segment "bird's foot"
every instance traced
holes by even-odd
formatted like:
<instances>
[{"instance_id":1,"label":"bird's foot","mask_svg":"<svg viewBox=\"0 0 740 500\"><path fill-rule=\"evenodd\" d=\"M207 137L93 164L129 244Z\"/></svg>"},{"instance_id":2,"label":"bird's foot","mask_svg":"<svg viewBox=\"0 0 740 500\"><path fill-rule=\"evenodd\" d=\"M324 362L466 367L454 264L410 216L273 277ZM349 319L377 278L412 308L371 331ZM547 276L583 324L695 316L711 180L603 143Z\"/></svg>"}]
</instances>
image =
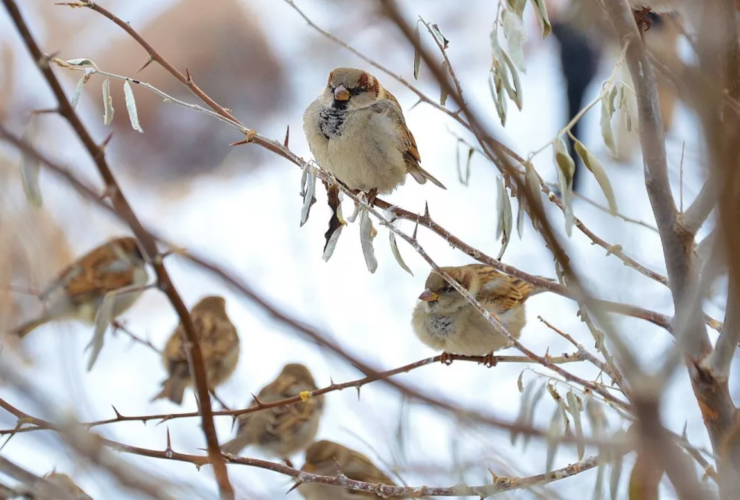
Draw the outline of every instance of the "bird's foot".
<instances>
[{"instance_id":1,"label":"bird's foot","mask_svg":"<svg viewBox=\"0 0 740 500\"><path fill-rule=\"evenodd\" d=\"M644 32L648 31L652 25L652 21L648 15L652 10L649 8L642 8L644 9L634 11L634 15L635 21L642 36Z\"/></svg>"},{"instance_id":2,"label":"bird's foot","mask_svg":"<svg viewBox=\"0 0 740 500\"><path fill-rule=\"evenodd\" d=\"M441 354L440 361L441 363L447 366L451 365L453 361L452 356L450 353L444 352Z\"/></svg>"},{"instance_id":3,"label":"bird's foot","mask_svg":"<svg viewBox=\"0 0 740 500\"><path fill-rule=\"evenodd\" d=\"M492 355L494 354L492 353L485 355L482 362L487 368L491 368L496 366L497 364L497 360L496 356Z\"/></svg>"},{"instance_id":4,"label":"bird's foot","mask_svg":"<svg viewBox=\"0 0 740 500\"><path fill-rule=\"evenodd\" d=\"M377 198L378 192L377 188L374 188L370 190L365 194L365 198L367 202L371 207L374 206L376 198Z\"/></svg>"}]
</instances>

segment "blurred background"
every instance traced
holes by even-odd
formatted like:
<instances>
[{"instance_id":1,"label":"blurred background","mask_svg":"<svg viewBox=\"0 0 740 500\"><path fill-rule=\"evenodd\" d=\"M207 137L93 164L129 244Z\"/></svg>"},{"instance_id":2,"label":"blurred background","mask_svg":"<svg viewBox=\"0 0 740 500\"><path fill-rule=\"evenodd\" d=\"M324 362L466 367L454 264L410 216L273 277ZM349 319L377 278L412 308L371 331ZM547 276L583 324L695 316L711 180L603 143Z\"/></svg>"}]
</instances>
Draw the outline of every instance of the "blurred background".
<instances>
[{"instance_id":1,"label":"blurred background","mask_svg":"<svg viewBox=\"0 0 740 500\"><path fill-rule=\"evenodd\" d=\"M374 275L365 268L356 224L346 227L330 262L321 259L329 212L322 187L308 223L299 229L301 172L294 165L254 145L228 147L242 136L210 117L167 103L139 86L134 87L143 135L132 130L125 111L121 81L111 81L115 116L110 127L104 127L100 76L91 77L76 108L98 142L113 132L107 158L140 219L183 247L205 254L228 268L285 311L330 333L340 345L378 369L390 369L436 354L419 342L410 327L410 315L428 273L428 266L406 245L398 243L413 277L396 265L383 228L375 242L379 267ZM181 72L187 68L199 86L249 127L281 142L290 126L290 148L305 159L311 158L302 130L302 112L323 88L329 71L342 65L370 70L399 100L418 143L424 167L448 186L448 191L410 181L386 199L410 211L422 212L427 201L434 220L470 245L496 256L496 169L474 153L469 185L460 183L457 164L465 165L468 150L456 137L474 141L454 120L417 100L411 91L313 30L287 2L271 0L166 1L156 2L108 0L103 5L130 24ZM547 144L576 111L595 98L619 55L595 8L576 2L547 0L555 35L544 40L530 5L525 12L527 72L522 77L524 107L520 113L510 104L506 128L501 127L486 83L491 64L490 34L497 10L496 2L471 0L463 7L454 2L411 0L402 3L408 22L419 16L438 25L450 42L448 53L470 104L485 118L500 140L522 156ZM377 382L361 389L330 393L319 435L363 452L397 479L411 485L490 484L491 475L526 476L545 471L545 445L533 439L526 449L511 445L509 433L471 425L404 398ZM111 237L128 231L45 172L40 173L44 207L34 209L25 199L19 173L20 154L3 144L0 148L0 330L6 331L40 310L39 302L16 287L42 288L65 264ZM76 323L57 323L40 328L21 345L11 345L0 354L24 360L23 370L53 407L85 421L114 417L111 405L125 415L196 410L190 390L181 409L164 400L149 403L166 374L157 353L122 334L109 334L97 366L88 374L84 350L93 330ZM265 313L175 256L166 263L188 307L207 294L222 294L242 340L241 360L234 376L216 392L230 407L242 407L289 362L305 362L321 387L362 377L358 370L271 320ZM115 25L94 12L29 0L20 5L43 49L63 59L90 58L104 71L133 76L190 103L197 99L155 63L148 66L145 51ZM537 365L502 364L492 369L458 361L450 366L432 365L398 377L437 396L514 421L521 401L516 378L545 380L551 374ZM296 3L317 24L407 80L413 81L413 50L396 29L376 14L374 2L304 1ZM669 290L632 270L576 230L566 238L561 213L553 205L547 210L583 280L596 296L672 315ZM615 117L618 155L611 155L601 140L598 107L584 117L575 133L605 165L623 215L654 225L642 174L639 141L623 113ZM0 111L3 122L19 135L27 129L31 110L52 107L54 100L4 10L0 15ZM81 465L48 432L18 434L3 447L1 454L41 476L53 469L69 474L93 499L137 498L108 477ZM687 206L699 190L705 169L697 121L667 84L661 85L661 108L667 127L667 151L674 187L679 190L679 166L683 158L683 197ZM538 354L572 352L573 347L537 320L539 315L591 349L594 343L573 302L549 293L530 299L522 342ZM661 244L655 230L616 218L577 196L573 211L588 227L650 269L665 275ZM101 435L132 445L164 450L168 429L175 451L199 454L205 445L198 419L179 419L160 424L122 423L96 428ZM57 115L37 115L35 145L95 185L102 186L91 161L70 128ZM161 348L179 320L165 296L151 289L123 318L129 329ZM692 444L708 446L708 439L684 372L678 373L664 401L666 425L680 434L685 425ZM121 459L187 486L192 498L217 498L211 468L124 454ZM673 343L667 332L644 321L615 316L618 329L647 367L661 358ZM502 260L532 274L555 278L552 256L528 221L522 239L514 238ZM292 481L282 475L248 467L228 467L240 498L257 500L283 498ZM508 493L501 498L586 498L596 483L596 469L541 489ZM670 20L656 20L645 40L665 58L687 58L688 48ZM422 228L418 239L439 265L463 265L472 260ZM577 192L603 206L607 204L592 175L579 165ZM549 149L534 159L535 168L550 182L558 181ZM416 86L435 100L440 90L423 64ZM11 386L0 387L0 396L24 410L31 402ZM547 429L555 405L545 398L534 424ZM562 446L553 464L557 469L577 460L575 449ZM722 282L705 312L722 320ZM71 97L81 73L56 69ZM220 442L232 437L230 417L215 418ZM567 368L581 376L596 377L593 367L570 364ZM17 421L0 411L1 428L12 429ZM625 424L609 413L612 431ZM423 45L436 50L430 36L422 35ZM243 455L262 457L248 448Z\"/></svg>"}]
</instances>

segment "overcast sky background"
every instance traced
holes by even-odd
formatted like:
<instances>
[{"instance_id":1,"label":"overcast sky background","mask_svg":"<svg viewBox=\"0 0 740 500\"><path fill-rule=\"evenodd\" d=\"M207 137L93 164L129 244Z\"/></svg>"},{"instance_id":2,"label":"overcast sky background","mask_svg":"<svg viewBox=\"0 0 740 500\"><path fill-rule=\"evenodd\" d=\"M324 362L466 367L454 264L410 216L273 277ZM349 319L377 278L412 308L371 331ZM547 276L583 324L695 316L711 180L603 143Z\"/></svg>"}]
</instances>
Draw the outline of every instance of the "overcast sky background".
<instances>
[{"instance_id":1,"label":"overcast sky background","mask_svg":"<svg viewBox=\"0 0 740 500\"><path fill-rule=\"evenodd\" d=\"M398 247L415 276L409 276L395 263L383 228L374 242L380 267L374 275L366 272L356 224L345 228L332 259L326 264L321 257L329 213L322 187L308 223L300 229L299 169L273 154L247 176L239 173L243 166L228 156L219 174L197 177L179 197L162 196L120 172L125 192L141 219L174 241L217 260L289 314L330 334L342 347L382 371L434 355L411 331L410 317L429 267L402 241ZM424 104L412 108L416 97L396 81L371 69L347 51L326 43L284 2L257 0L248 2L289 78L278 117L238 116L246 125L281 141L289 124L291 149L308 160L310 153L302 132L302 111L321 89L331 68L345 65L370 69L399 100L419 146L424 166L448 187L448 191L410 181L387 199L411 211L422 211L426 200L434 220L471 245L496 256L496 169L475 154L469 187L461 185L456 175L456 139L449 131L465 134L450 118ZM377 382L362 389L360 400L354 390L330 393L318 437L335 440L391 465L405 455L401 476L410 485L448 486L463 481L453 463L470 464L463 479L473 485L491 481L486 467L502 475L543 473L546 457L541 443L512 447L507 432L461 425L432 409L413 403L405 405L397 393ZM113 417L112 404L124 415L196 410L195 399L189 391L182 409L166 401L149 402L166 374L156 354L122 335L110 336L94 370L87 374L84 350L93 329L76 324L53 324L36 331L25 344L33 361L23 371L61 411L72 411L83 421ZM404 1L408 21L417 15L437 23L450 41L449 54L470 103L486 118L500 139L521 155L545 145L565 122L565 104L556 42L542 41L528 7L527 75L522 75L525 108L520 114L510 102L507 128L501 129L487 86L490 50L489 36L497 4L477 0L458 10L453 2ZM174 257L166 263L181 294L190 307L206 294L224 294L243 343L238 371L217 392L231 407L242 407L289 362L305 362L321 387L362 377L357 370L288 330L211 278ZM515 381L526 365L503 364L491 369L458 361L451 366L433 365L397 378L428 393L508 419L515 420L521 399ZM629 269L574 229L572 238L562 240L583 279L598 297L672 314L669 290ZM378 21L368 22L366 2L354 11L341 2L299 2L314 21L411 81L413 52L393 27ZM69 474L96 500L136 498L103 476L79 466L48 433L36 432L15 436L1 453L40 476L54 469ZM66 229L75 256L85 252L107 238L127 231L42 173L45 208ZM574 349L537 320L538 314L592 349L594 344L572 301L545 293L530 300L522 342L537 353L560 354ZM595 232L649 268L665 274L657 233L615 219L576 199L574 212ZM615 189L622 214L652 223L638 152L630 165L611 163L598 131L598 110L585 116L585 143L602 159ZM97 428L102 435L128 444L164 450L168 428L176 451L198 454L205 445L198 419L180 419L161 424L122 423ZM700 140L691 114L680 103L668 143L668 163L675 174L685 139L685 198L691 201L699 185ZM162 347L178 320L163 294L150 290L125 316L129 328ZM679 433L686 422L691 441L704 447L708 440L686 376L679 371L664 402L664 423ZM672 344L668 333L643 321L615 317L617 325L645 366L655 366ZM216 485L209 466L197 473L192 465L120 454L128 462L196 488L193 498L216 498ZM503 261L532 274L555 277L552 256L527 221L523 241L514 237ZM282 498L291 481L275 473L241 466L228 467L240 497L257 500ZM0 41L14 48L16 74L28 95L37 95L45 108L53 101L3 10L0 16ZM125 34L101 16L78 11L63 15L86 15L89 21L60 58L86 57ZM51 119L48 149L88 178L98 180L88 158L61 120ZM103 3L138 29L175 2L118 2ZM423 246L440 265L462 265L473 261L422 227L418 236ZM563 498L578 499L591 492L596 476L595 469L549 488ZM93 106L83 98L79 109L98 139L107 135ZM32 27L40 11L61 9L46 1L21 5ZM536 169L549 180L556 180L550 151L535 158ZM616 54L608 53L589 96L597 96L599 83L609 75ZM0 396L26 410L32 408L20 393L0 386ZM545 397L535 422L546 429L555 406ZM440 94L429 72L422 69L419 87L433 98ZM605 204L595 180L584 172L585 194ZM574 449L562 448L554 467L562 467L577 460ZM220 441L231 438L231 418L216 418ZM57 69L71 95L78 77ZM18 196L20 183L0 187L0 196ZM586 366L566 365L572 372L594 377L595 371ZM563 236L561 213L552 209L550 218ZM546 370L528 364L525 382ZM59 48L44 44L44 31L40 26L35 33L47 53ZM192 121L226 126L205 116L192 114ZM399 453L398 422L404 421L403 455ZM12 428L16 421L0 411L2 428ZM532 492L507 493L500 498L532 498ZM145 133L157 133L154 124L142 122ZM722 320L721 313L709 303L707 311ZM258 451L247 449L244 456L262 457ZM412 232L412 224L400 223L401 229ZM116 103L117 113L125 113L122 101ZM119 171L115 157L110 158L112 169ZM95 60L105 70L106 60Z\"/></svg>"}]
</instances>

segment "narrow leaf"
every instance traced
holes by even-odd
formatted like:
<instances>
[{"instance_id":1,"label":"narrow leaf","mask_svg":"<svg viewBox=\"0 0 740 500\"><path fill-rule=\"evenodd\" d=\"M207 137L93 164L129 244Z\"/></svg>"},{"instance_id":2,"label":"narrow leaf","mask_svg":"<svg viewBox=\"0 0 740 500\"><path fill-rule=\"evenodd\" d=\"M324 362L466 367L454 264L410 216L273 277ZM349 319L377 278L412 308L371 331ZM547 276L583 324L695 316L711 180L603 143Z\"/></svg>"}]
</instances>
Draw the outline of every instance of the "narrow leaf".
<instances>
[{"instance_id":1,"label":"narrow leaf","mask_svg":"<svg viewBox=\"0 0 740 500\"><path fill-rule=\"evenodd\" d=\"M604 168L598 160L580 141L576 140L575 145L576 152L582 159L584 164L588 169L593 174L606 198L609 206L610 213L615 216L618 211L616 200L612 187Z\"/></svg>"},{"instance_id":2,"label":"narrow leaf","mask_svg":"<svg viewBox=\"0 0 740 500\"><path fill-rule=\"evenodd\" d=\"M531 198L536 206L541 211L542 209L542 204L541 191L539 182L539 178L531 162L528 161L524 163L525 171L525 183L531 195Z\"/></svg>"},{"instance_id":3,"label":"narrow leaf","mask_svg":"<svg viewBox=\"0 0 740 500\"><path fill-rule=\"evenodd\" d=\"M546 38L551 33L552 29L549 19L546 5L545 4L545 0L532 0L535 6L535 13L542 27L543 38Z\"/></svg>"},{"instance_id":4,"label":"narrow leaf","mask_svg":"<svg viewBox=\"0 0 740 500\"><path fill-rule=\"evenodd\" d=\"M465 171L465 180L464 185L467 186L469 185L469 181L470 177L471 169L472 158L475 151L474 147L470 147L468 151L466 164Z\"/></svg>"},{"instance_id":5,"label":"narrow leaf","mask_svg":"<svg viewBox=\"0 0 740 500\"><path fill-rule=\"evenodd\" d=\"M574 221L572 208L573 188L573 178L575 171L575 164L572 158L568 152L567 147L561 135L554 142L554 151L555 161L564 209L566 234L567 233L569 237L572 233L572 228Z\"/></svg>"},{"instance_id":6,"label":"narrow leaf","mask_svg":"<svg viewBox=\"0 0 740 500\"><path fill-rule=\"evenodd\" d=\"M84 75L77 83L73 97L70 103L73 109L76 109L76 107L79 102L82 93L83 87L88 78L88 75Z\"/></svg>"},{"instance_id":7,"label":"narrow leaf","mask_svg":"<svg viewBox=\"0 0 740 500\"><path fill-rule=\"evenodd\" d=\"M532 391L535 385L536 380L531 378L527 383L523 390L519 412L515 423L518 425L523 425L525 424L531 399ZM519 434L512 430L511 437L511 444L515 445L517 439ZM520 381L523 374L523 371L520 375ZM519 384L521 388L521 384Z\"/></svg>"},{"instance_id":8,"label":"narrow leaf","mask_svg":"<svg viewBox=\"0 0 740 500\"><path fill-rule=\"evenodd\" d=\"M662 468L656 463L648 458L645 454L639 453L633 467L630 477L628 495L629 500L658 500L659 485L664 472Z\"/></svg>"},{"instance_id":9,"label":"narrow leaf","mask_svg":"<svg viewBox=\"0 0 740 500\"><path fill-rule=\"evenodd\" d=\"M309 167L305 167L304 172L308 172L305 179L302 179L302 188L303 204L301 212L300 226L302 227L307 221L309 217L311 207L316 201L315 195L316 177Z\"/></svg>"},{"instance_id":10,"label":"narrow leaf","mask_svg":"<svg viewBox=\"0 0 740 500\"><path fill-rule=\"evenodd\" d=\"M532 397L526 417L524 423L531 426L534 422L534 417L536 409L544 394L547 384L542 384ZM527 446L530 441L531 435L524 435L523 449L526 451Z\"/></svg>"},{"instance_id":11,"label":"narrow leaf","mask_svg":"<svg viewBox=\"0 0 740 500\"><path fill-rule=\"evenodd\" d=\"M20 166L23 189L27 199L32 206L38 208L43 205L43 199L39 184L40 163L33 157L21 151L21 162ZM30 146L33 146L37 133L35 121L32 117L21 139Z\"/></svg>"},{"instance_id":12,"label":"narrow leaf","mask_svg":"<svg viewBox=\"0 0 740 500\"><path fill-rule=\"evenodd\" d=\"M84 58L76 58L78 59L73 59L65 61L68 64L74 66L91 66L96 69L98 69L97 65L91 60Z\"/></svg>"},{"instance_id":13,"label":"narrow leaf","mask_svg":"<svg viewBox=\"0 0 740 500\"><path fill-rule=\"evenodd\" d=\"M522 88L520 79L518 73L518 71L511 58L506 52L502 51L503 61L509 71L502 72L502 82L509 98L516 104L518 109L521 110L523 105ZM508 77L509 73L512 76L513 84L510 82Z\"/></svg>"},{"instance_id":14,"label":"narrow leaf","mask_svg":"<svg viewBox=\"0 0 740 500\"><path fill-rule=\"evenodd\" d=\"M525 216L525 202L522 196L520 194L518 197L518 202L517 225L517 232L520 239L522 239L523 235Z\"/></svg>"},{"instance_id":15,"label":"narrow leaf","mask_svg":"<svg viewBox=\"0 0 740 500\"><path fill-rule=\"evenodd\" d=\"M589 394L586 398L586 411L593 434L597 437L601 436L606 428L606 423L605 416L602 405Z\"/></svg>"},{"instance_id":16,"label":"narrow leaf","mask_svg":"<svg viewBox=\"0 0 740 500\"><path fill-rule=\"evenodd\" d=\"M554 461L559 445L559 439L561 436L562 418L562 414L559 408L556 408L551 420L550 426L547 435L547 446L546 469L546 473L552 471Z\"/></svg>"},{"instance_id":17,"label":"narrow leaf","mask_svg":"<svg viewBox=\"0 0 740 500\"><path fill-rule=\"evenodd\" d=\"M394 232L390 230L389 235L390 244L393 255L400 267L413 276L413 274L404 261L402 257L398 248Z\"/></svg>"},{"instance_id":18,"label":"narrow leaf","mask_svg":"<svg viewBox=\"0 0 740 500\"><path fill-rule=\"evenodd\" d=\"M87 367L88 372L92 369L104 344L104 335L113 318L114 307L117 296L117 292L112 292L105 295L102 303L97 311L95 319L95 327L93 336L87 347L92 349Z\"/></svg>"},{"instance_id":19,"label":"narrow leaf","mask_svg":"<svg viewBox=\"0 0 740 500\"><path fill-rule=\"evenodd\" d=\"M374 253L373 240L375 233L372 222L370 218L369 211L362 209L360 217L360 234L362 250L368 270L373 274L377 268L377 260Z\"/></svg>"},{"instance_id":20,"label":"narrow leaf","mask_svg":"<svg viewBox=\"0 0 740 500\"><path fill-rule=\"evenodd\" d=\"M421 58L421 54L420 50L421 44L420 29L417 21L414 33L415 39L415 47L413 67L413 73L414 79L418 80L420 68Z\"/></svg>"},{"instance_id":21,"label":"narrow leaf","mask_svg":"<svg viewBox=\"0 0 740 500\"><path fill-rule=\"evenodd\" d=\"M610 474L610 494L611 500L618 500L618 492L619 484L621 477L623 462L622 457L623 456L619 455L612 464Z\"/></svg>"},{"instance_id":22,"label":"narrow leaf","mask_svg":"<svg viewBox=\"0 0 740 500\"><path fill-rule=\"evenodd\" d=\"M578 459L579 461L583 460L585 449L585 445L583 441L584 435L582 426L580 406L572 390L567 393L568 407L569 411L573 417L576 437L578 439L577 444Z\"/></svg>"},{"instance_id":23,"label":"narrow leaf","mask_svg":"<svg viewBox=\"0 0 740 500\"><path fill-rule=\"evenodd\" d=\"M110 94L110 83L109 78L106 78L102 85L102 91L104 107L104 125L109 125L112 121L114 115L114 111L112 97Z\"/></svg>"},{"instance_id":24,"label":"narrow leaf","mask_svg":"<svg viewBox=\"0 0 740 500\"><path fill-rule=\"evenodd\" d=\"M332 256L342 230L346 222L342 216L341 205L341 201L339 197L339 189L337 185L333 184L327 186L327 195L329 207L332 211L332 216L329 222L329 227L324 236L326 241L323 252L322 259L327 262Z\"/></svg>"},{"instance_id":25,"label":"narrow leaf","mask_svg":"<svg viewBox=\"0 0 740 500\"><path fill-rule=\"evenodd\" d=\"M614 112L614 108L610 96L602 95L601 100L601 105L600 126L602 137L611 154L616 156L617 153L613 131L611 124L611 120Z\"/></svg>"},{"instance_id":26,"label":"narrow leaf","mask_svg":"<svg viewBox=\"0 0 740 500\"><path fill-rule=\"evenodd\" d=\"M440 103L441 106L445 106L448 97L447 88L445 85L441 86ZM442 64L442 71L445 76L448 72L448 64L446 59Z\"/></svg>"},{"instance_id":27,"label":"narrow leaf","mask_svg":"<svg viewBox=\"0 0 740 500\"><path fill-rule=\"evenodd\" d=\"M438 25L434 23L430 24L430 29L433 35L445 51L449 45L449 41L441 32Z\"/></svg>"},{"instance_id":28,"label":"narrow leaf","mask_svg":"<svg viewBox=\"0 0 740 500\"><path fill-rule=\"evenodd\" d=\"M129 82L125 80L123 88L124 90L126 108L129 116L132 128L138 132L143 133L143 131L139 123L137 110L134 96L133 91Z\"/></svg>"},{"instance_id":29,"label":"narrow leaf","mask_svg":"<svg viewBox=\"0 0 740 500\"><path fill-rule=\"evenodd\" d=\"M508 44L509 52L512 60L519 71L526 73L526 66L523 47L526 41L526 34L523 23L522 18L514 12L507 10L503 10L503 32Z\"/></svg>"},{"instance_id":30,"label":"narrow leaf","mask_svg":"<svg viewBox=\"0 0 740 500\"><path fill-rule=\"evenodd\" d=\"M498 191L497 200L497 225L496 238L502 237L502 247L497 258L500 260L502 258L505 251L511 238L512 228L513 224L511 202L507 192L502 178L498 177L497 180Z\"/></svg>"}]
</instances>

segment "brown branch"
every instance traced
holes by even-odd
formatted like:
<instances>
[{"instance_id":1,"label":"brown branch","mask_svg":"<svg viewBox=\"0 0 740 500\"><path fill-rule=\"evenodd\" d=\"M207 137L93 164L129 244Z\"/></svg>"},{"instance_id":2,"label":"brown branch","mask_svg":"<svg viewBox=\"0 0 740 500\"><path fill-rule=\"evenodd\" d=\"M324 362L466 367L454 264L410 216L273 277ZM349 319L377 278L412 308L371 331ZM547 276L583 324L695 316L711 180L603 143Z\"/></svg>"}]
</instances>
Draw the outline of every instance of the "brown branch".
<instances>
[{"instance_id":1,"label":"brown branch","mask_svg":"<svg viewBox=\"0 0 740 500\"><path fill-rule=\"evenodd\" d=\"M24 20L14 0L2 0L10 16L32 56L53 92L58 103L59 113L71 126L86 148L105 184L107 193L114 209L128 224L141 245L149 263L153 266L156 274L158 287L166 294L182 323L186 341L189 364L195 380L194 384L202 413L202 425L209 454L212 458L214 471L222 498L229 500L234 498L234 492L229 480L224 460L221 457L218 440L213 421L211 405L202 354L189 311L175 288L158 251L155 239L145 230L123 194L105 158L104 149L98 146L82 123L64 92L60 83L49 66L49 59L41 50Z\"/></svg>"}]
</instances>

